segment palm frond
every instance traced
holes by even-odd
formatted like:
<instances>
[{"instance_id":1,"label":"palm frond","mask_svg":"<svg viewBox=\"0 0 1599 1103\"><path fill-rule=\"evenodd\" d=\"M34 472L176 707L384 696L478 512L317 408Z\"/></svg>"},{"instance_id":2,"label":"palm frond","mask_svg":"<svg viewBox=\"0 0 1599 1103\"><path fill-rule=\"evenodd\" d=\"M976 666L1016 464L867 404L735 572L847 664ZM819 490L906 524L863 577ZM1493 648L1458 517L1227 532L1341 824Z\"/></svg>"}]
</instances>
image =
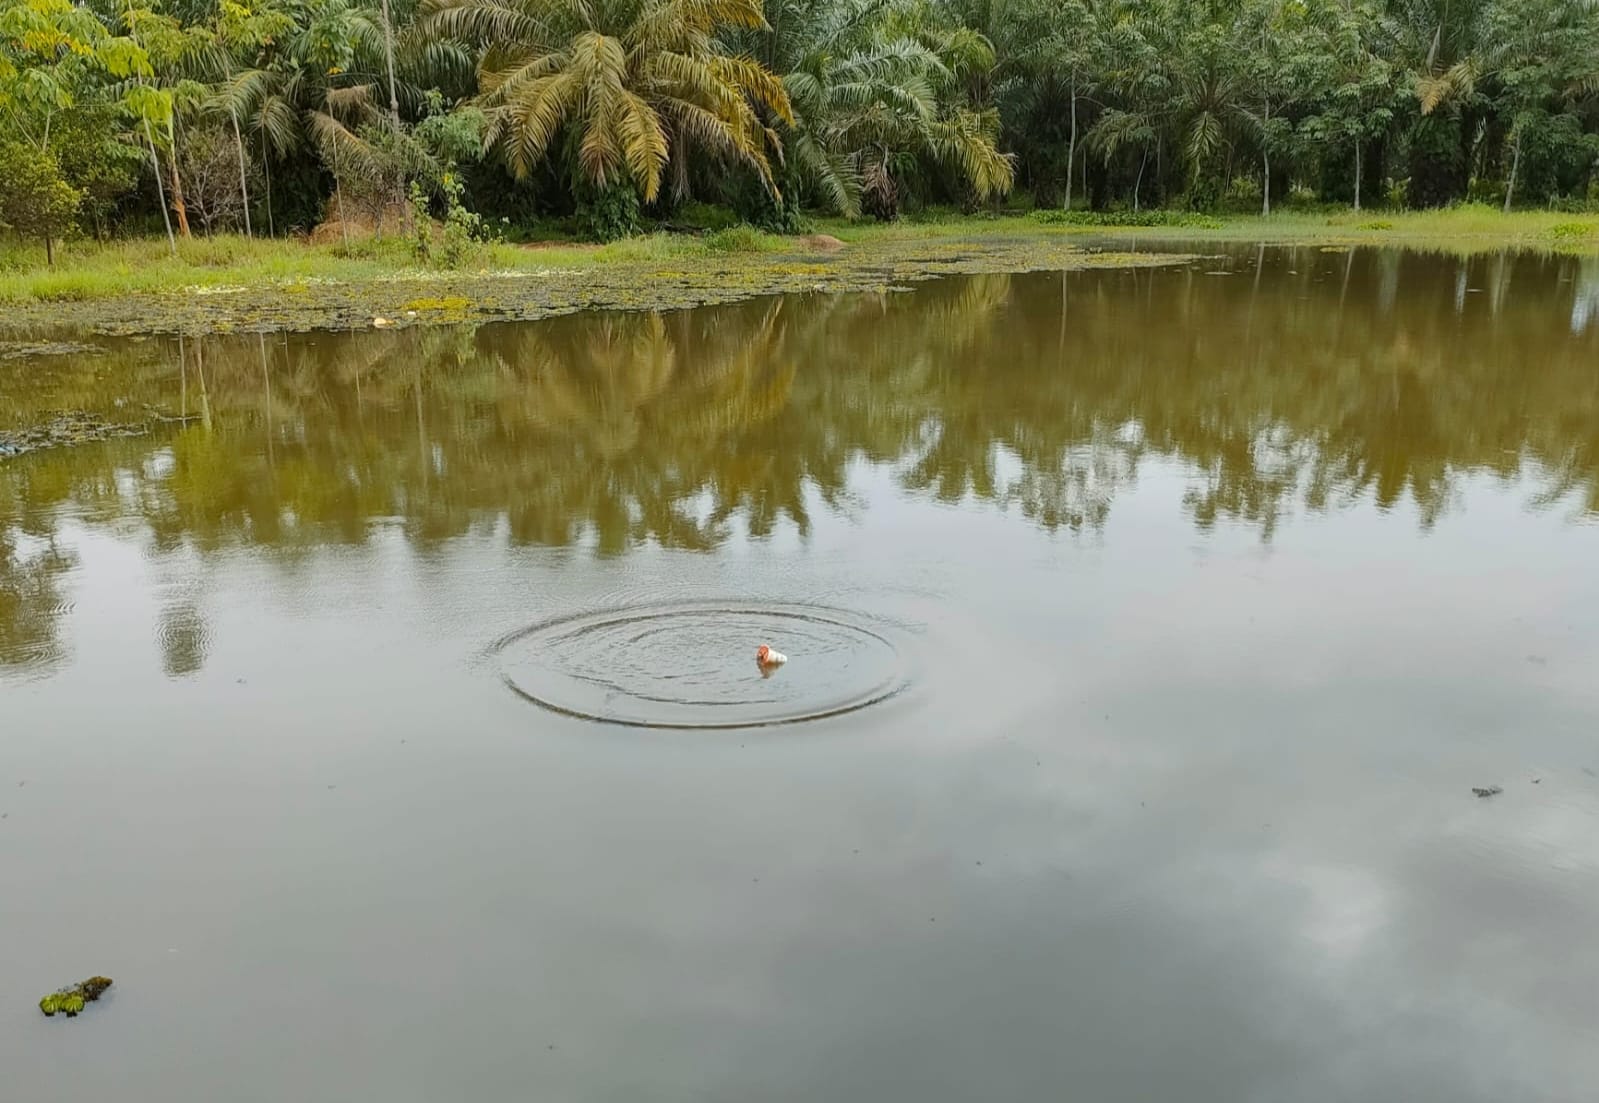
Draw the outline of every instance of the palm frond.
<instances>
[{"instance_id":1,"label":"palm frond","mask_svg":"<svg viewBox=\"0 0 1599 1103\"><path fill-rule=\"evenodd\" d=\"M933 124L929 129L930 144L937 157L957 169L979 198L984 200L1008 192L1014 180L1014 164L1011 157L998 151L991 136L996 120L977 113L961 110L948 119Z\"/></svg>"},{"instance_id":2,"label":"palm frond","mask_svg":"<svg viewBox=\"0 0 1599 1103\"><path fill-rule=\"evenodd\" d=\"M321 111L312 111L308 116L310 133L319 151L334 169L335 175L359 175L373 177L381 176L388 165L382 154L332 115Z\"/></svg>"}]
</instances>

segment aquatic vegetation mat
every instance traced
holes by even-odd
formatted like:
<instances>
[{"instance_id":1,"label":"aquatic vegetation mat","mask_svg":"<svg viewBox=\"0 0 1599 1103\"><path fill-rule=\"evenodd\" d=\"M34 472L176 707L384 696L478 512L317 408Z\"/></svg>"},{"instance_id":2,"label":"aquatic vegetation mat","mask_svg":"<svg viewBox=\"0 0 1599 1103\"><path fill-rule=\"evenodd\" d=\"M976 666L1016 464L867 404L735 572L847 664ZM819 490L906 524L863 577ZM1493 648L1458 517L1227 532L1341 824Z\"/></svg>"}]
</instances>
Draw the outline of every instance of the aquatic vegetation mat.
<instances>
[{"instance_id":1,"label":"aquatic vegetation mat","mask_svg":"<svg viewBox=\"0 0 1599 1103\"><path fill-rule=\"evenodd\" d=\"M69 411L59 413L39 423L8 431L0 429L0 460L44 449L145 434L149 430L144 423L114 423L84 411Z\"/></svg>"},{"instance_id":2,"label":"aquatic vegetation mat","mask_svg":"<svg viewBox=\"0 0 1599 1103\"><path fill-rule=\"evenodd\" d=\"M755 254L712 254L656 260L615 260L575 266L468 273L401 271L391 278L347 282L306 280L196 294L192 289L84 301L20 304L9 309L0 330L56 326L107 335L170 333L255 332L369 328L376 318L383 327L504 319L529 320L588 310L664 310L732 302L763 295L803 292L888 292L940 276L1177 264L1192 258L1178 254L1097 251L1060 237L956 238L859 243L838 250L800 243L797 251Z\"/></svg>"},{"instance_id":3,"label":"aquatic vegetation mat","mask_svg":"<svg viewBox=\"0 0 1599 1103\"><path fill-rule=\"evenodd\" d=\"M59 1013L73 1019L83 1011L87 1003L97 1001L113 982L109 977L93 976L77 984L61 989L42 998L39 1002L40 1009L45 1016L52 1017Z\"/></svg>"}]
</instances>

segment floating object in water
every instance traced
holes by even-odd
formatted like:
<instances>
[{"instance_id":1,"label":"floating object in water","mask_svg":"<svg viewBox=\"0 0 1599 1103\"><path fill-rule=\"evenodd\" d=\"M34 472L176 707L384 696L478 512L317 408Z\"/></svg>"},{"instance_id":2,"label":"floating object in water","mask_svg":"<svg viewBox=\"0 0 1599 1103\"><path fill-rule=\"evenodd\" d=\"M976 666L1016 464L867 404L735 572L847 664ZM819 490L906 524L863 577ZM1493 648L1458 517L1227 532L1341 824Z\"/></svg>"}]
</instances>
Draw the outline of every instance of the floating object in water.
<instances>
[{"instance_id":1,"label":"floating object in water","mask_svg":"<svg viewBox=\"0 0 1599 1103\"><path fill-rule=\"evenodd\" d=\"M395 324L393 320L380 316L372 318L372 323L373 328L386 328L391 327Z\"/></svg>"},{"instance_id":2,"label":"floating object in water","mask_svg":"<svg viewBox=\"0 0 1599 1103\"><path fill-rule=\"evenodd\" d=\"M40 1010L49 1018L60 1012L71 1018L81 1013L87 1002L96 1001L113 982L109 977L94 976L74 986L64 988L42 998L39 1002Z\"/></svg>"},{"instance_id":3,"label":"floating object in water","mask_svg":"<svg viewBox=\"0 0 1599 1103\"><path fill-rule=\"evenodd\" d=\"M787 656L773 649L767 645L763 644L758 647L756 654L758 664L764 668L779 666L787 662Z\"/></svg>"},{"instance_id":4,"label":"floating object in water","mask_svg":"<svg viewBox=\"0 0 1599 1103\"><path fill-rule=\"evenodd\" d=\"M1487 787L1473 787L1472 792L1479 798L1489 798L1501 794L1503 791L1500 786L1495 785Z\"/></svg>"}]
</instances>

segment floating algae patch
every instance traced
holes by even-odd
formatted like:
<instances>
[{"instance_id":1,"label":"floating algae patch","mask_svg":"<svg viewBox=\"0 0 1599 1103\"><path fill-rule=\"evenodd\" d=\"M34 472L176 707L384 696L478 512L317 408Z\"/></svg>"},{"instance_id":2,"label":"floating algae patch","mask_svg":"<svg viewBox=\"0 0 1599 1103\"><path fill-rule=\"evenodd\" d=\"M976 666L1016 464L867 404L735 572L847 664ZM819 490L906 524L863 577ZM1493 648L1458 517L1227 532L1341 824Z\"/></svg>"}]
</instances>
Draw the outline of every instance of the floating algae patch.
<instances>
[{"instance_id":1,"label":"floating algae patch","mask_svg":"<svg viewBox=\"0 0 1599 1103\"><path fill-rule=\"evenodd\" d=\"M0 431L0 459L16 456L48 448L86 443L122 437L140 436L148 432L144 424L113 423L83 411L69 411L57 414L44 422L8 431Z\"/></svg>"},{"instance_id":2,"label":"floating algae patch","mask_svg":"<svg viewBox=\"0 0 1599 1103\"><path fill-rule=\"evenodd\" d=\"M442 297L419 297L408 301L405 305L405 311L424 312L459 313L464 314L471 306L471 301L462 296L446 296Z\"/></svg>"},{"instance_id":3,"label":"floating algae patch","mask_svg":"<svg viewBox=\"0 0 1599 1103\"><path fill-rule=\"evenodd\" d=\"M94 1002L114 983L109 977L93 976L75 985L60 989L40 999L39 1008L48 1018L60 1013L71 1019L84 1010L87 1003Z\"/></svg>"},{"instance_id":4,"label":"floating algae patch","mask_svg":"<svg viewBox=\"0 0 1599 1103\"><path fill-rule=\"evenodd\" d=\"M488 320L535 320L588 309L660 311L729 303L761 296L824 290L835 293L870 292L890 282L901 286L947 276L1093 268L1162 266L1189 262L1187 254L1090 252L1067 236L961 238L942 245L921 240L862 243L822 257L793 241L781 252L719 255L715 264L677 270L656 260L594 262L573 267L504 272L409 274L377 280L266 285L242 294L202 298L177 292L147 293L71 303L23 304L9 309L0 330L45 324L111 335L368 329L374 316L393 319L400 325L446 324ZM437 310L409 304L442 304Z\"/></svg>"},{"instance_id":5,"label":"floating algae patch","mask_svg":"<svg viewBox=\"0 0 1599 1103\"><path fill-rule=\"evenodd\" d=\"M78 356L99 354L105 350L101 346L68 341L48 342L6 341L0 343L0 360L8 361L12 360L54 356Z\"/></svg>"}]
</instances>

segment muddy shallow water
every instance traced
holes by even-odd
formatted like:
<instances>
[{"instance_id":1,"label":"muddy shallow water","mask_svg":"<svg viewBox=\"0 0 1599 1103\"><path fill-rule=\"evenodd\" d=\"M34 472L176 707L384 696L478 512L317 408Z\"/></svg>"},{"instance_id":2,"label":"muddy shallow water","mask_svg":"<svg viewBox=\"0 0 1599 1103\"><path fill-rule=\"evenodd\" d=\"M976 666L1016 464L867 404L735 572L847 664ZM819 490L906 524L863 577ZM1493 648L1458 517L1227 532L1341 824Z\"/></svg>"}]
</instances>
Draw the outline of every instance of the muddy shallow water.
<instances>
[{"instance_id":1,"label":"muddy shallow water","mask_svg":"<svg viewBox=\"0 0 1599 1103\"><path fill-rule=\"evenodd\" d=\"M0 431L15 439L56 419L138 430L65 439L0 459L0 1051L8 1099L223 1100L951 1100L1417 1101L1590 1100L1599 1069L1599 266L1582 260L1246 248L1171 267L961 277L889 295L801 295L693 310L382 332L86 342L97 350L0 360ZM98 972L117 984L75 1021L40 1016L39 995ZM775 672L753 662L761 641L790 656Z\"/></svg>"}]
</instances>

